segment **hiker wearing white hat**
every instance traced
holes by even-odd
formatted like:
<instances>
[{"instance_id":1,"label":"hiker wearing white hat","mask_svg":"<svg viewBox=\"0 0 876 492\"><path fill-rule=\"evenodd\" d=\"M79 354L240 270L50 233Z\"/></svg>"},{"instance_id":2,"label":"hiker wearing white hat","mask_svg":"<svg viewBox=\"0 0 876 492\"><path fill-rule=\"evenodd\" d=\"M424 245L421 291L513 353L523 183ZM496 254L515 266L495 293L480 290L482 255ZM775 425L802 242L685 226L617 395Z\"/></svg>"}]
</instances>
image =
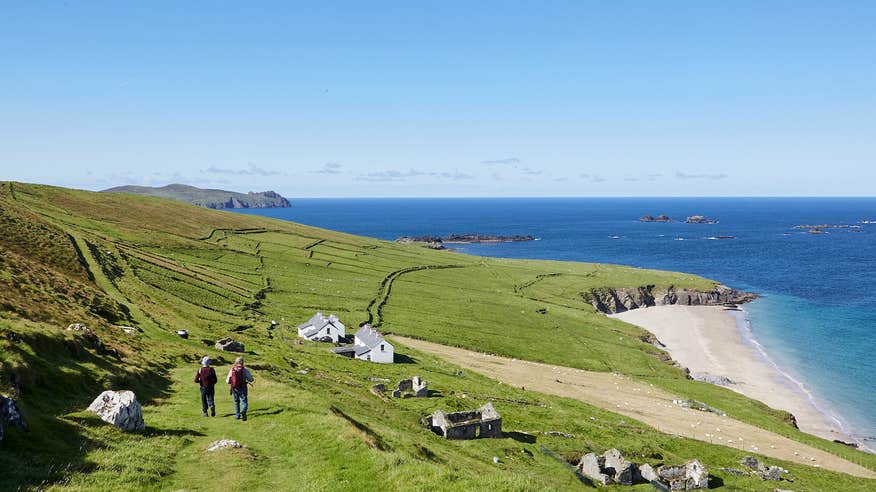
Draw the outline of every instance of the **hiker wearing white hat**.
<instances>
[{"instance_id":1,"label":"hiker wearing white hat","mask_svg":"<svg viewBox=\"0 0 876 492\"><path fill-rule=\"evenodd\" d=\"M215 390L215 385L218 380L214 369L210 365L211 361L209 356L204 356L201 362L202 367L197 371L194 381L200 384L200 388L202 407L202 413L205 418L208 414L208 406L212 416L215 416L215 406L214 402Z\"/></svg>"}]
</instances>

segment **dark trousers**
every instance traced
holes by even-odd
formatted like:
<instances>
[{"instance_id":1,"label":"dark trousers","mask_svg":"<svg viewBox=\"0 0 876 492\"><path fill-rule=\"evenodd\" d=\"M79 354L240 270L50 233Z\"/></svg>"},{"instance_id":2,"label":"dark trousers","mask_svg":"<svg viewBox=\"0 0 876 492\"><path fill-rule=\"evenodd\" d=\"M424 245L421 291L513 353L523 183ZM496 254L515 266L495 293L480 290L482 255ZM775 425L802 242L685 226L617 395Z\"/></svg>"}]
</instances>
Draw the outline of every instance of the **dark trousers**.
<instances>
[{"instance_id":1,"label":"dark trousers","mask_svg":"<svg viewBox=\"0 0 876 492\"><path fill-rule=\"evenodd\" d=\"M201 396L202 408L203 413L207 414L208 408L215 408L214 401L215 388L211 386L211 387L200 387Z\"/></svg>"},{"instance_id":2,"label":"dark trousers","mask_svg":"<svg viewBox=\"0 0 876 492\"><path fill-rule=\"evenodd\" d=\"M241 415L241 413L246 414L248 406L247 397L247 387L245 386L239 389L231 388L231 394L232 394L235 406L235 414L238 419Z\"/></svg>"}]
</instances>

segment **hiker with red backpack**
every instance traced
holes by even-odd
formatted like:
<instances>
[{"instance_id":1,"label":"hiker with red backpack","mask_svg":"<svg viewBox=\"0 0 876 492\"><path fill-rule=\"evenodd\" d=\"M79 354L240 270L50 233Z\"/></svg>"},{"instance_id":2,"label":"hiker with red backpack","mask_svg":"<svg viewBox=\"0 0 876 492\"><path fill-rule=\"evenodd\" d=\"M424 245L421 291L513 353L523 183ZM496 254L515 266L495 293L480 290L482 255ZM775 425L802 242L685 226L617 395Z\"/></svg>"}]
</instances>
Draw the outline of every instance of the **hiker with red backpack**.
<instances>
[{"instance_id":1,"label":"hiker with red backpack","mask_svg":"<svg viewBox=\"0 0 876 492\"><path fill-rule=\"evenodd\" d=\"M235 406L235 413L236 419L247 420L246 414L248 405L247 398L247 384L255 381L248 369L244 367L243 357L237 357L234 365L229 372L226 381L231 387L231 394L233 398Z\"/></svg>"},{"instance_id":2,"label":"hiker with red backpack","mask_svg":"<svg viewBox=\"0 0 876 492\"><path fill-rule=\"evenodd\" d=\"M196 374L194 382L200 383L200 388L203 417L208 416L207 412L209 407L212 416L215 416L215 406L214 402L215 390L215 385L218 381L215 371L210 365L211 359L206 355L201 361L202 366Z\"/></svg>"}]
</instances>

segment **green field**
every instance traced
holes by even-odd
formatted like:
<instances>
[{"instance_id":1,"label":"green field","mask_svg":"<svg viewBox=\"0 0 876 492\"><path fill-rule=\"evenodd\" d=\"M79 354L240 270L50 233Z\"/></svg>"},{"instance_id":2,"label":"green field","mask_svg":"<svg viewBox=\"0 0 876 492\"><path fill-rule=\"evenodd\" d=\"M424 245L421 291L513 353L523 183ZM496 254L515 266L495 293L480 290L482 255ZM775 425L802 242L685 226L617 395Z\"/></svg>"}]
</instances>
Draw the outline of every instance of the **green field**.
<instances>
[{"instance_id":1,"label":"green field","mask_svg":"<svg viewBox=\"0 0 876 492\"><path fill-rule=\"evenodd\" d=\"M873 481L793 463L779 463L795 477L795 483L771 484L722 472L719 467L737 468L742 451L664 434L631 419L574 400L520 391L397 344L397 365L377 365L334 356L324 344L296 343L295 326L318 310L337 313L350 329L367 320L387 332L503 355L590 370L623 373L724 410L736 418L842 456L875 471L876 457L801 433L788 422L788 416L726 389L691 381L646 339L642 329L602 316L580 294L593 288L653 286L710 289L715 282L685 274L597 264L491 259L375 240L259 217L220 212L163 199L121 194L101 194L19 183L0 183L0 393L15 394L32 427L28 434L12 427L0 445L0 489L68 488L78 490L215 490L236 487L259 490L436 490L587 490L568 466L586 452L615 447L643 462L676 463L696 457L711 467L712 483L728 490L772 490L772 485L795 490L873 490ZM218 417L201 418L197 386L191 381L203 354L221 361L217 371L223 378L233 357L213 350L211 342L228 335L246 344L247 360L258 381L251 391L250 421L243 423L228 417L233 408L223 384L217 387ZM422 427L420 420L437 408L449 410L473 408L491 400L504 417L505 438L447 442ZM83 410L104 389L133 389L144 406L146 432L126 435ZM415 375L425 378L437 393L429 399L383 399L370 392L371 378L400 379ZM99 353L87 339L63 328L74 322L85 323L122 358ZM208 443L225 438L240 440L245 449L206 453ZM137 327L136 335L125 334L118 325ZM188 341L174 336L177 329L188 329ZM556 430L574 437L543 435Z\"/></svg>"}]
</instances>

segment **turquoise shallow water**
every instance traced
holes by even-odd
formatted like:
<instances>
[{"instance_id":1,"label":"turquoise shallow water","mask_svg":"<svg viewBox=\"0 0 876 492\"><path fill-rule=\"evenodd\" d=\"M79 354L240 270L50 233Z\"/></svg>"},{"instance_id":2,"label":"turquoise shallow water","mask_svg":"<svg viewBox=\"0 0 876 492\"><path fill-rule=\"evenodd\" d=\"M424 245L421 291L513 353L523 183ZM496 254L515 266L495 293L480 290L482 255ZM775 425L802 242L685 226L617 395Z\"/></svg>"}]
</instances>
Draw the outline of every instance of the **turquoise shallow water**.
<instances>
[{"instance_id":1,"label":"turquoise shallow water","mask_svg":"<svg viewBox=\"0 0 876 492\"><path fill-rule=\"evenodd\" d=\"M746 307L753 336L780 368L805 386L822 408L839 419L845 428L870 448L876 447L876 224L860 224L864 220L876 220L876 198L765 198L677 199L631 198L617 199L556 198L550 199L295 199L292 208L244 211L389 240L404 235L463 233L532 234L541 240L522 243L464 245L458 249L476 255L602 262L690 272L716 279L730 286L755 291L763 297ZM696 214L717 218L717 225L640 223L637 217L664 213L677 219ZM826 230L830 234L814 235L792 227L796 225L828 223L855 227ZM735 236L727 240L709 239L719 236Z\"/></svg>"}]
</instances>

